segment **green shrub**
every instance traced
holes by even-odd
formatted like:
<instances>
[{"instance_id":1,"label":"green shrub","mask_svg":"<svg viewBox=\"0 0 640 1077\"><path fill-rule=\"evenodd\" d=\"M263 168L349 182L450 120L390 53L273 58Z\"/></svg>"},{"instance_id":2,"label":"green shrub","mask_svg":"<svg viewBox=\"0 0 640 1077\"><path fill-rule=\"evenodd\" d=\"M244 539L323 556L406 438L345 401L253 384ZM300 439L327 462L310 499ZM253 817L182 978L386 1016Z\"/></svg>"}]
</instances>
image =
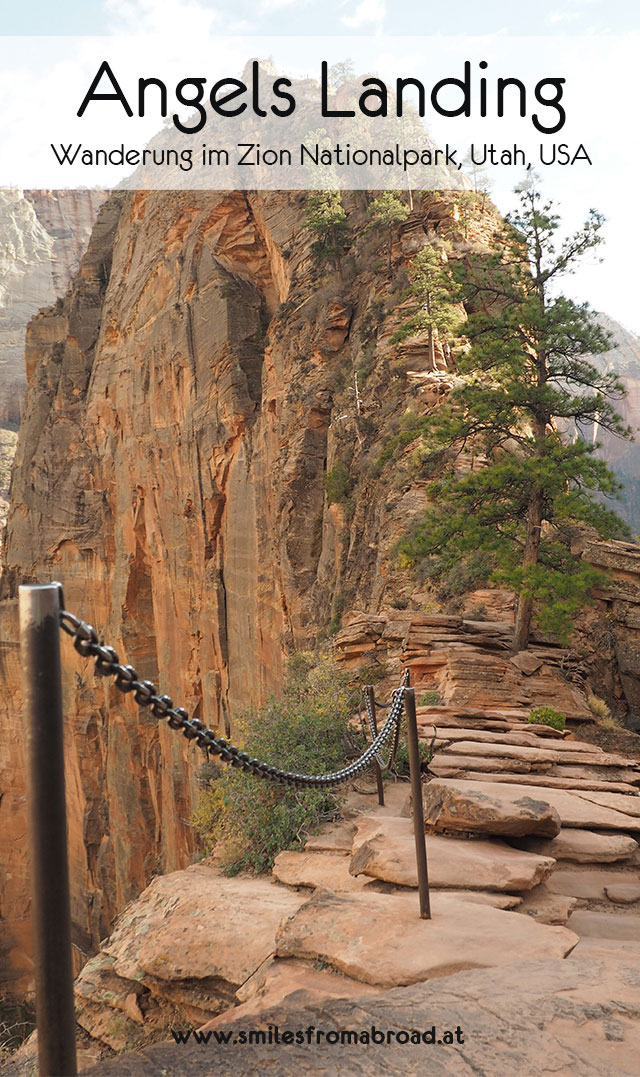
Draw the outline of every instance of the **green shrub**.
<instances>
[{"instance_id":1,"label":"green shrub","mask_svg":"<svg viewBox=\"0 0 640 1077\"><path fill-rule=\"evenodd\" d=\"M530 713L528 720L530 723L546 725L558 730L563 731L566 725L566 716L550 707L544 706L540 706L533 709Z\"/></svg>"},{"instance_id":2,"label":"green shrub","mask_svg":"<svg viewBox=\"0 0 640 1077\"><path fill-rule=\"evenodd\" d=\"M434 691L426 691L418 702L418 706L437 706L440 702L440 697L438 692Z\"/></svg>"},{"instance_id":3,"label":"green shrub","mask_svg":"<svg viewBox=\"0 0 640 1077\"><path fill-rule=\"evenodd\" d=\"M346 677L329 658L300 653L291 657L285 688L280 699L273 696L259 709L243 716L236 739L250 755L287 770L311 773L331 772L344 766L352 752L349 735L349 721L354 702ZM208 851L222 842L224 869L231 874L243 869L258 872L268 870L278 852L301 845L306 835L337 814L341 801L340 790L299 790L258 779L224 765L200 795L193 821L203 838Z\"/></svg>"},{"instance_id":4,"label":"green shrub","mask_svg":"<svg viewBox=\"0 0 640 1077\"><path fill-rule=\"evenodd\" d=\"M340 629L342 625L342 616L345 606L345 598L343 594L339 592L334 597L332 604L332 614L328 629L329 635L335 635Z\"/></svg>"},{"instance_id":5,"label":"green shrub","mask_svg":"<svg viewBox=\"0 0 640 1077\"><path fill-rule=\"evenodd\" d=\"M324 484L327 497L329 504L343 502L347 500L353 488L354 481L342 462L338 461L324 476Z\"/></svg>"},{"instance_id":6,"label":"green shrub","mask_svg":"<svg viewBox=\"0 0 640 1077\"><path fill-rule=\"evenodd\" d=\"M378 456L376 466L379 470L387 463L398 458L404 450L424 432L426 427L426 420L408 409L400 419L400 430L386 442Z\"/></svg>"}]
</instances>

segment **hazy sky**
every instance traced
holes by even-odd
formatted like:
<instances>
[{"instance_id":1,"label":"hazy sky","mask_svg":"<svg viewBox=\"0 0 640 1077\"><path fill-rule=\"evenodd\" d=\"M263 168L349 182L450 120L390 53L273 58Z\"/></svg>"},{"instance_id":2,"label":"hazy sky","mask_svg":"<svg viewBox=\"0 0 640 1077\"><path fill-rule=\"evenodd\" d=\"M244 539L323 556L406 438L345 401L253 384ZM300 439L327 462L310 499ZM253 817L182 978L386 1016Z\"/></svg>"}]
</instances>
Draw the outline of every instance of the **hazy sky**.
<instances>
[{"instance_id":1,"label":"hazy sky","mask_svg":"<svg viewBox=\"0 0 640 1077\"><path fill-rule=\"evenodd\" d=\"M28 0L21 4L3 4L2 35L91 35L140 33L185 36L185 41L209 34L332 35L500 35L591 36L597 58L600 41L605 54L615 34L619 40L637 35L640 48L640 7L637 0L545 0L526 4L511 0L458 0L454 3L430 3L426 0L293 0L91 0L57 0ZM606 76L597 61L592 60L593 82L615 121L610 126L616 133L600 155L599 167L587 173L573 169L557 170L545 176L544 192L558 201L562 217L572 229L578 226L592 205L606 216L604 264L598 265L594 259L570 280L568 290L640 333L640 305L637 298L637 252L640 245L640 217L636 205L634 152L637 144L638 82L630 70L626 72L626 91L620 92L615 61ZM589 104L572 102L572 119L579 120L579 138L586 142L595 135ZM506 173L497 177L493 198L504 213L514 202L509 186L519 178ZM597 132L601 143L607 139L610 121L599 119Z\"/></svg>"},{"instance_id":2,"label":"hazy sky","mask_svg":"<svg viewBox=\"0 0 640 1077\"><path fill-rule=\"evenodd\" d=\"M184 15L197 9L207 13L220 31L280 34L337 34L382 31L388 34L484 34L502 30L511 34L584 33L621 33L639 28L638 0L536 0L535 4L506 0L458 0L454 3L430 2L426 0L257 0L115 0L60 0L55 5L49 0L27 0L21 4L5 4L2 17L2 33L12 35L43 34L52 35L117 33L136 22L141 29L164 26L181 11Z\"/></svg>"}]
</instances>

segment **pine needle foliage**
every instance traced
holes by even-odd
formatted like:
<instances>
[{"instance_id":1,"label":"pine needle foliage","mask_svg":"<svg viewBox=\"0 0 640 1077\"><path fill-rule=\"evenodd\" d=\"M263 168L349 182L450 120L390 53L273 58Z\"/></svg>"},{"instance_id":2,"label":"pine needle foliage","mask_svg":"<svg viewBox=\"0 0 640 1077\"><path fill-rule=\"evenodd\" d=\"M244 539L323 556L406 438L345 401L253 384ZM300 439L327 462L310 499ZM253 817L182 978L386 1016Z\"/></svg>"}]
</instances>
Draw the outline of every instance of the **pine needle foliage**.
<instances>
[{"instance_id":1,"label":"pine needle foliage","mask_svg":"<svg viewBox=\"0 0 640 1077\"><path fill-rule=\"evenodd\" d=\"M600 245L603 218L592 210L582 228L559 244L556 235L560 222L551 202L544 201L535 181L520 187L520 210L510 218L490 253L470 255L454 267L456 290L449 291L450 302L462 299L469 316L464 326L466 346L457 362L465 383L451 393L447 403L431 412L425 444L448 451L449 467L427 487L433 506L399 548L406 564L434 558L441 574L459 571L461 564L479 551L491 558L493 579L518 593L514 649L527 647L535 609L541 628L561 641L568 640L576 612L588 602L589 589L603 579L602 574L571 553L568 537L577 525L585 525L602 538L629 538L629 530L605 500L619 496L621 487L605 462L598 458L594 432L600 429L629 440L631 433L616 410L616 401L624 396L624 387L614 373L600 371L590 357L607 351L612 343L587 304L575 302L560 291L560 281L584 255Z\"/></svg>"}]
</instances>

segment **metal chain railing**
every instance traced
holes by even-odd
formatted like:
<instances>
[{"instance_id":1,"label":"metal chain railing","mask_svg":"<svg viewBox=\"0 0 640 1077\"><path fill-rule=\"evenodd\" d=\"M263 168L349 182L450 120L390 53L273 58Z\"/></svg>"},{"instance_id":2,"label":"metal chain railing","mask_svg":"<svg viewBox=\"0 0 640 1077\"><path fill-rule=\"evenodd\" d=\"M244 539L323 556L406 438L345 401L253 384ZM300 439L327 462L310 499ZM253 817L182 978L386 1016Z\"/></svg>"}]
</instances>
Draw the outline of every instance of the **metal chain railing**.
<instances>
[{"instance_id":1,"label":"metal chain railing","mask_svg":"<svg viewBox=\"0 0 640 1077\"><path fill-rule=\"evenodd\" d=\"M381 771L389 770L394 765L400 741L400 727L401 723L397 722L395 726L394 734L387 761L384 761L379 752L376 752L375 759ZM376 741L377 733L377 728L374 710L374 706L381 706L386 708L388 705L378 703L373 694L365 691L364 695L370 734L372 742ZM405 679L402 683L401 688L405 686L405 681L408 675L408 671L405 671Z\"/></svg>"},{"instance_id":2,"label":"metal chain railing","mask_svg":"<svg viewBox=\"0 0 640 1077\"><path fill-rule=\"evenodd\" d=\"M210 753L253 776L296 788L326 789L351 781L370 766L374 766L381 805L382 774L378 760L383 746L394 733L393 754L399 735L402 716L406 715L406 725L420 918L431 919L415 689L409 686L409 672L406 668L400 687L393 692L384 724L377 734L375 693L371 684L364 689L372 741L358 759L332 774L305 774L290 772L253 758L175 705L169 696L160 694L152 681L140 680L134 666L121 664L116 650L100 642L96 629L64 609L63 589L59 583L19 585L21 659L26 728L32 911L39 1073L76 1075L75 1026L64 751L64 725L60 629L72 637L74 647L82 657L95 659L97 673L114 679L116 687L123 693L133 693L136 702Z\"/></svg>"},{"instance_id":3,"label":"metal chain railing","mask_svg":"<svg viewBox=\"0 0 640 1077\"><path fill-rule=\"evenodd\" d=\"M166 719L169 726L210 753L256 777L299 788L328 789L351 781L375 762L380 760L379 752L394 732L392 756L397 748L404 705L404 692L409 680L409 669L405 670L400 687L393 692L388 716L378 734L367 697L367 708L372 742L359 758L338 771L327 774L306 774L288 771L254 758L208 728L198 719L190 718L185 708L175 706L170 696L159 694L154 682L139 679L135 668L130 665L122 665L115 649L100 642L96 629L68 611L60 610L60 627L73 638L74 649L84 658L95 658L97 674L115 678L115 686L123 693L133 692L135 701L141 706L150 708L153 715L159 719Z\"/></svg>"}]
</instances>

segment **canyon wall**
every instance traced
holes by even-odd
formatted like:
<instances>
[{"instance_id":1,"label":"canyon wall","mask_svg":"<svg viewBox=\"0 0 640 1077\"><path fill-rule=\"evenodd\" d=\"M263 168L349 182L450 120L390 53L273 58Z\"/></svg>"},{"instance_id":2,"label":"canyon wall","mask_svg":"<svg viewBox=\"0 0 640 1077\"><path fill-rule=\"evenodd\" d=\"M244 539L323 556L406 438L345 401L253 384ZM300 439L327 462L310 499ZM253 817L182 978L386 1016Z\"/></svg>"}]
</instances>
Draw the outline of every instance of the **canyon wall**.
<instances>
[{"instance_id":1,"label":"canyon wall","mask_svg":"<svg viewBox=\"0 0 640 1077\"><path fill-rule=\"evenodd\" d=\"M627 394L616 402L617 409L634 433L635 441L631 442L619 438L598 427L591 431L592 437L600 443L599 456L606 460L624 487L623 496L615 508L636 534L640 534L640 417L640 338L613 320L599 315L602 325L612 336L612 348L596 361L600 367L619 375Z\"/></svg>"},{"instance_id":2,"label":"canyon wall","mask_svg":"<svg viewBox=\"0 0 640 1077\"><path fill-rule=\"evenodd\" d=\"M437 402L453 383L440 349L432 371L427 346L392 344L405 294L407 262L431 233L461 239L454 197L434 192L416 197L412 212L395 236L389 277L383 238L365 230L367 194L345 196L355 241L337 269L312 257L303 193L116 193L101 207L86 255L66 297L34 318L27 333L26 358L29 391L17 449L0 594L0 857L7 871L0 887L0 979L19 993L29 984L31 971L23 742L21 726L16 594L20 581L61 579L68 608L93 624L119 654L205 723L233 733L235 715L281 684L286 653L331 639L347 610L375 614L384 607L430 609L434 598L406 575L392 553L397 540L424 506L426 479L398 438L408 408L420 412ZM202 754L99 678L63 637L64 683L73 925L78 964L108 932L116 914L157 874L184 867L196 849L191 817ZM485 244L497 220L490 206L465 228L473 242ZM400 449L381 462L394 437Z\"/></svg>"},{"instance_id":3,"label":"canyon wall","mask_svg":"<svg viewBox=\"0 0 640 1077\"><path fill-rule=\"evenodd\" d=\"M408 404L421 390L390 363L393 320L382 299L384 256L366 236L338 274L311 258L303 194L138 194L115 194L102 208L83 264L67 297L35 318L29 328L25 355L30 388L16 456L0 607L2 648L0 858L9 868L1 891L6 976L29 977L28 900L16 615L18 582L58 578L64 583L67 605L95 625L128 661L206 723L228 730L235 712L258 701L281 681L286 651L313 643L348 604L377 608L395 578L389 549L420 504L419 490L377 480L368 470ZM183 866L193 852L192 805L200 754L93 675L65 641L65 689L74 929L77 948L85 954L106 933L115 913L143 887L152 873ZM427 214L452 212L434 196L406 223L393 256L402 263L423 241ZM323 479L338 459L361 475L357 494L329 505ZM350 207L354 220L364 223L365 197L353 194Z\"/></svg>"},{"instance_id":4,"label":"canyon wall","mask_svg":"<svg viewBox=\"0 0 640 1077\"><path fill-rule=\"evenodd\" d=\"M49 304L64 293L86 248L98 209L106 197L105 192L88 190L78 191L38 191L0 190L0 423L18 424L22 412L26 382L24 370L24 336L28 321L42 307Z\"/></svg>"}]
</instances>

